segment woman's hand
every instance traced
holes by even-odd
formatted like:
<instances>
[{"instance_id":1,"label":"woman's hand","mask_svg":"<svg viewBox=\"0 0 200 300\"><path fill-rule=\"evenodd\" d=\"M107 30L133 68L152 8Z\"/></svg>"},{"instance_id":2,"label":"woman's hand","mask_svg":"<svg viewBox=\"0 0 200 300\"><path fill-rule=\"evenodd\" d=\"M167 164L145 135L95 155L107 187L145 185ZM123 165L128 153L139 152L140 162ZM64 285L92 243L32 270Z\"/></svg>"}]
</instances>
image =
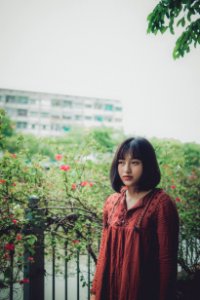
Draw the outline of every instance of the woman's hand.
<instances>
[{"instance_id":1,"label":"woman's hand","mask_svg":"<svg viewBox=\"0 0 200 300\"><path fill-rule=\"evenodd\" d=\"M91 294L90 300L95 300L96 298L94 294L92 296Z\"/></svg>"}]
</instances>

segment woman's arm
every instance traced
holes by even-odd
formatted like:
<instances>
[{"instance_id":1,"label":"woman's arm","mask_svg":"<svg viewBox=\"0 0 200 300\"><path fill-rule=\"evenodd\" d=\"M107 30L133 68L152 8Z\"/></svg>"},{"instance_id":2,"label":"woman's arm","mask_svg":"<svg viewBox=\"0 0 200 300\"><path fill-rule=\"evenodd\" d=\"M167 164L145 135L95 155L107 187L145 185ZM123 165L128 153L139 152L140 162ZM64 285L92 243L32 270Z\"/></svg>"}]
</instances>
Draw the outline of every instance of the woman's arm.
<instances>
[{"instance_id":1,"label":"woman's arm","mask_svg":"<svg viewBox=\"0 0 200 300\"><path fill-rule=\"evenodd\" d=\"M170 198L166 193L165 197L161 197L158 207L157 232L159 247L159 257L160 279L160 293L159 300L174 300L175 298L176 287L177 265L178 240L179 226L179 219L176 207L174 202Z\"/></svg>"}]
</instances>

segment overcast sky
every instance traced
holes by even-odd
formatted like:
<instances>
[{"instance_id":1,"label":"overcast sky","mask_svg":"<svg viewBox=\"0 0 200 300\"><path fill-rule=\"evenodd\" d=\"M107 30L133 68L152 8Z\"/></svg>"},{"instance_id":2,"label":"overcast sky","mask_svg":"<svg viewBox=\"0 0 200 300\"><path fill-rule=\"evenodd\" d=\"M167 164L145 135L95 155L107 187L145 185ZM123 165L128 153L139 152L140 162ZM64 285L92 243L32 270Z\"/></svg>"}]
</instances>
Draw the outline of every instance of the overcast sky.
<instances>
[{"instance_id":1,"label":"overcast sky","mask_svg":"<svg viewBox=\"0 0 200 300\"><path fill-rule=\"evenodd\" d=\"M174 61L172 57L172 51L177 37L169 34L159 35L147 35L147 16L158 1L148 0L10 0L0 0L0 88L4 88L59 93L73 95L109 98L121 100L124 108L124 128L126 133L146 136L147 137L172 138L184 141L194 141L200 143L200 90L199 86L200 72L200 46L182 59Z\"/></svg>"}]
</instances>

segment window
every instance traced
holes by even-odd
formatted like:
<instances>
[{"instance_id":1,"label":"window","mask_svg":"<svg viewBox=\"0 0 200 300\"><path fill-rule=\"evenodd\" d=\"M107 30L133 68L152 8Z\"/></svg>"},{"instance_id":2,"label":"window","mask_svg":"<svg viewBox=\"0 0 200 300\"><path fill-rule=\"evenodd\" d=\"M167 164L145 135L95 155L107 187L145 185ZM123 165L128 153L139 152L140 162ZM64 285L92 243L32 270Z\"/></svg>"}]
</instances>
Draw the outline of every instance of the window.
<instances>
[{"instance_id":1,"label":"window","mask_svg":"<svg viewBox=\"0 0 200 300\"><path fill-rule=\"evenodd\" d=\"M92 104L88 103L86 103L85 106L87 108L92 108Z\"/></svg>"},{"instance_id":2,"label":"window","mask_svg":"<svg viewBox=\"0 0 200 300\"><path fill-rule=\"evenodd\" d=\"M85 116L85 119L88 120L92 120L92 116Z\"/></svg>"},{"instance_id":3,"label":"window","mask_svg":"<svg viewBox=\"0 0 200 300\"><path fill-rule=\"evenodd\" d=\"M69 120L73 118L72 117L68 115L63 115L62 118L65 119Z\"/></svg>"},{"instance_id":4,"label":"window","mask_svg":"<svg viewBox=\"0 0 200 300\"><path fill-rule=\"evenodd\" d=\"M27 110L22 109L18 109L17 111L17 115L20 116L27 116L28 112Z\"/></svg>"},{"instance_id":5,"label":"window","mask_svg":"<svg viewBox=\"0 0 200 300\"><path fill-rule=\"evenodd\" d=\"M32 124L31 127L33 129L35 129L36 125L37 124Z\"/></svg>"},{"instance_id":6,"label":"window","mask_svg":"<svg viewBox=\"0 0 200 300\"><path fill-rule=\"evenodd\" d=\"M57 120L61 117L58 115L52 115L52 117L51 115L52 119Z\"/></svg>"},{"instance_id":7,"label":"window","mask_svg":"<svg viewBox=\"0 0 200 300\"><path fill-rule=\"evenodd\" d=\"M122 119L120 118L116 118L115 121L118 122L122 122Z\"/></svg>"},{"instance_id":8,"label":"window","mask_svg":"<svg viewBox=\"0 0 200 300\"><path fill-rule=\"evenodd\" d=\"M103 120L103 116L97 115L95 117L96 122L97 121L102 122Z\"/></svg>"},{"instance_id":9,"label":"window","mask_svg":"<svg viewBox=\"0 0 200 300\"><path fill-rule=\"evenodd\" d=\"M17 115L16 114L16 112L17 110L13 108L6 108L7 113L11 116Z\"/></svg>"},{"instance_id":10,"label":"window","mask_svg":"<svg viewBox=\"0 0 200 300\"><path fill-rule=\"evenodd\" d=\"M7 95L6 96L6 101L4 102L9 103L14 103L23 104L27 104L29 101L28 97L23 96Z\"/></svg>"},{"instance_id":11,"label":"window","mask_svg":"<svg viewBox=\"0 0 200 300\"><path fill-rule=\"evenodd\" d=\"M9 103L15 103L16 101L16 97L11 95L6 95L6 101L4 102Z\"/></svg>"},{"instance_id":12,"label":"window","mask_svg":"<svg viewBox=\"0 0 200 300\"><path fill-rule=\"evenodd\" d=\"M55 124L55 130L58 131L62 128L61 127L59 124Z\"/></svg>"},{"instance_id":13,"label":"window","mask_svg":"<svg viewBox=\"0 0 200 300\"><path fill-rule=\"evenodd\" d=\"M70 127L66 126L63 126L63 129L65 132L70 131Z\"/></svg>"},{"instance_id":14,"label":"window","mask_svg":"<svg viewBox=\"0 0 200 300\"><path fill-rule=\"evenodd\" d=\"M29 99L29 103L32 104L36 104L36 100L34 99Z\"/></svg>"},{"instance_id":15,"label":"window","mask_svg":"<svg viewBox=\"0 0 200 300\"><path fill-rule=\"evenodd\" d=\"M42 112L40 113L41 117L44 117L45 118L49 116L49 113L47 112Z\"/></svg>"},{"instance_id":16,"label":"window","mask_svg":"<svg viewBox=\"0 0 200 300\"><path fill-rule=\"evenodd\" d=\"M34 111L31 111L29 112L30 116L34 116L33 117L38 115L38 112Z\"/></svg>"},{"instance_id":17,"label":"window","mask_svg":"<svg viewBox=\"0 0 200 300\"><path fill-rule=\"evenodd\" d=\"M51 124L51 130L54 130L59 131L61 128L59 124Z\"/></svg>"},{"instance_id":18,"label":"window","mask_svg":"<svg viewBox=\"0 0 200 300\"><path fill-rule=\"evenodd\" d=\"M82 108L83 104L80 102L75 102L74 105L75 108Z\"/></svg>"},{"instance_id":19,"label":"window","mask_svg":"<svg viewBox=\"0 0 200 300\"><path fill-rule=\"evenodd\" d=\"M115 110L118 111L122 111L122 107L115 107Z\"/></svg>"},{"instance_id":20,"label":"window","mask_svg":"<svg viewBox=\"0 0 200 300\"><path fill-rule=\"evenodd\" d=\"M52 99L51 102L52 106L57 107L61 106L61 101L56 99Z\"/></svg>"},{"instance_id":21,"label":"window","mask_svg":"<svg viewBox=\"0 0 200 300\"><path fill-rule=\"evenodd\" d=\"M82 118L82 116L80 115L76 115L75 118L75 120L81 120Z\"/></svg>"},{"instance_id":22,"label":"window","mask_svg":"<svg viewBox=\"0 0 200 300\"><path fill-rule=\"evenodd\" d=\"M28 124L26 123L28 122L17 122L16 124L16 128L19 129L26 129Z\"/></svg>"},{"instance_id":23,"label":"window","mask_svg":"<svg viewBox=\"0 0 200 300\"><path fill-rule=\"evenodd\" d=\"M110 122L112 122L112 117L107 116L106 118L105 116L105 121Z\"/></svg>"},{"instance_id":24,"label":"window","mask_svg":"<svg viewBox=\"0 0 200 300\"><path fill-rule=\"evenodd\" d=\"M102 104L100 103L95 103L94 106L95 109L102 109Z\"/></svg>"},{"instance_id":25,"label":"window","mask_svg":"<svg viewBox=\"0 0 200 300\"><path fill-rule=\"evenodd\" d=\"M18 96L17 98L16 96L17 103L24 104L28 104L29 100L28 97L22 96Z\"/></svg>"},{"instance_id":26,"label":"window","mask_svg":"<svg viewBox=\"0 0 200 300\"><path fill-rule=\"evenodd\" d=\"M113 109L113 105L111 104L106 104L105 106L105 110L112 111Z\"/></svg>"},{"instance_id":27,"label":"window","mask_svg":"<svg viewBox=\"0 0 200 300\"><path fill-rule=\"evenodd\" d=\"M72 107L72 101L70 100L63 100L62 102L62 106L65 107Z\"/></svg>"}]
</instances>

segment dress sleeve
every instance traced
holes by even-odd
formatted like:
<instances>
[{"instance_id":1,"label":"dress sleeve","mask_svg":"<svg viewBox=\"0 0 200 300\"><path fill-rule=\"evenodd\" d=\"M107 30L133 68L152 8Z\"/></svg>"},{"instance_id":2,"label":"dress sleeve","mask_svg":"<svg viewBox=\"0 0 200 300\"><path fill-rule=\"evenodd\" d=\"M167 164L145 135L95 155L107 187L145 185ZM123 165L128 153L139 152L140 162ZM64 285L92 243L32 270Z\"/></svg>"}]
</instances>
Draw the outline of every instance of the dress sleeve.
<instances>
[{"instance_id":1,"label":"dress sleeve","mask_svg":"<svg viewBox=\"0 0 200 300\"><path fill-rule=\"evenodd\" d=\"M178 240L179 226L179 220L178 213L175 204L166 193L165 197L161 198L158 206L157 233L159 248L159 259L160 281L160 285L159 300L175 300L176 287L177 265Z\"/></svg>"},{"instance_id":2,"label":"dress sleeve","mask_svg":"<svg viewBox=\"0 0 200 300\"><path fill-rule=\"evenodd\" d=\"M101 240L99 253L97 263L95 272L92 284L92 288L90 290L91 294L96 294L96 287L98 279L98 271L101 265L102 261L102 253L103 255L106 239L106 234L107 228L106 228L108 216L108 209L107 211L108 202L109 198L108 198L105 203L103 209L103 227L101 236Z\"/></svg>"}]
</instances>

